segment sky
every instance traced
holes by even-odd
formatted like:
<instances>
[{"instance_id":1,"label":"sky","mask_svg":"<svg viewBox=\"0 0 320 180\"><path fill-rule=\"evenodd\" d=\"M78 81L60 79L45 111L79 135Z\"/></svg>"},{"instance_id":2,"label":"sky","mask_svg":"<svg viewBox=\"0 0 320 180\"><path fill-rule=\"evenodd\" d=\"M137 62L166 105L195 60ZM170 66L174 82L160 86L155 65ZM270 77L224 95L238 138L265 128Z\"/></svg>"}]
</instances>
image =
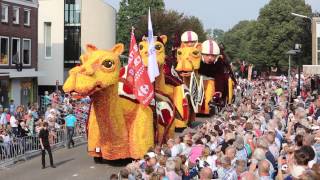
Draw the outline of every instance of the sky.
<instances>
[{"instance_id":1,"label":"sky","mask_svg":"<svg viewBox=\"0 0 320 180\"><path fill-rule=\"evenodd\" d=\"M222 29L226 31L230 29L241 20L253 20L257 18L260 10L263 6L269 2L269 0L164 0L166 9L176 10L190 16L192 15L198 17L203 23L205 29L211 28L215 28ZM305 0L307 4L311 5L313 11L317 11L320 12L320 0ZM107 2L118 10L119 6L119 0L104 0Z\"/></svg>"}]
</instances>

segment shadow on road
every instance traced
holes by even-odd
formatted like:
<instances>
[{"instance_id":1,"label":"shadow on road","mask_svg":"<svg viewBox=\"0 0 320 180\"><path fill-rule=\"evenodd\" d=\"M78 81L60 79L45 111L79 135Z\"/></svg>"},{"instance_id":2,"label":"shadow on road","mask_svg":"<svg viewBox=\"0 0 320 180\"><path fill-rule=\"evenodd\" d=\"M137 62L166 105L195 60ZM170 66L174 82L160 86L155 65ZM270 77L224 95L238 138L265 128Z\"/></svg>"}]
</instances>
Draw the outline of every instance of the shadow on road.
<instances>
[{"instance_id":1,"label":"shadow on road","mask_svg":"<svg viewBox=\"0 0 320 180\"><path fill-rule=\"evenodd\" d=\"M99 161L94 161L98 164L106 164L111 166L120 167L126 166L127 164L131 163L134 159L129 158L127 159L115 160L111 160L99 159Z\"/></svg>"},{"instance_id":2,"label":"shadow on road","mask_svg":"<svg viewBox=\"0 0 320 180\"><path fill-rule=\"evenodd\" d=\"M57 166L59 166L66 163L70 161L73 161L74 159L75 158L71 158L69 159L65 159L67 160L60 161L54 164Z\"/></svg>"}]
</instances>

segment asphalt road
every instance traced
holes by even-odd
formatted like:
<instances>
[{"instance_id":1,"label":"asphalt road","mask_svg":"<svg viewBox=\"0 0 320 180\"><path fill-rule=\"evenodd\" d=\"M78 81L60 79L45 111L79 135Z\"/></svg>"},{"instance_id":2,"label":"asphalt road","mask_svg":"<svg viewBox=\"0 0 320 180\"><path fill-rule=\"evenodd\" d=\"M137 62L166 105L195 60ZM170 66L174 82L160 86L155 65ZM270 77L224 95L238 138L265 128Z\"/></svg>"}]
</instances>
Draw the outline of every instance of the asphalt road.
<instances>
[{"instance_id":1,"label":"asphalt road","mask_svg":"<svg viewBox=\"0 0 320 180\"><path fill-rule=\"evenodd\" d=\"M41 156L36 157L32 159L25 161L19 162L13 166L5 169L0 169L0 179L7 180L108 180L111 174L118 173L121 168L125 166L129 161L111 162L105 162L102 164L96 164L91 157L87 156L87 148L86 144L75 147L76 148L71 149L60 149L54 152L53 153L54 163L57 167L52 169L49 165L49 159L46 155L46 161L47 165L45 169L41 169ZM200 118L198 117L196 122L194 122L192 126L197 126L209 119L205 117Z\"/></svg>"},{"instance_id":2,"label":"asphalt road","mask_svg":"<svg viewBox=\"0 0 320 180\"><path fill-rule=\"evenodd\" d=\"M49 166L49 160L47 155L46 160L47 165L45 169L41 169L41 156L32 159L25 162L20 162L12 167L5 169L0 169L0 179L7 180L108 180L112 173L118 173L120 169L124 166L123 163L113 162L106 162L102 164L95 164L92 158L87 155L86 149L86 145L81 145L72 149L61 149L53 152L53 156L56 167L55 169Z\"/></svg>"}]
</instances>

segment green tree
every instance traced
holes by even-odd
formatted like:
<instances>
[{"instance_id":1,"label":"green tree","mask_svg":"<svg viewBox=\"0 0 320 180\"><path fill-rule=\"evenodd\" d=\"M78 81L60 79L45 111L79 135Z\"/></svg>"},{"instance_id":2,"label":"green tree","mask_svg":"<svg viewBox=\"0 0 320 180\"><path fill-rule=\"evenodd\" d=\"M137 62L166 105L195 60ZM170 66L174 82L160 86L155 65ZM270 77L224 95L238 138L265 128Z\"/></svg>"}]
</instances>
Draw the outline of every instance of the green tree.
<instances>
[{"instance_id":1,"label":"green tree","mask_svg":"<svg viewBox=\"0 0 320 180\"><path fill-rule=\"evenodd\" d=\"M294 44L298 43L302 44L303 53L300 59L304 65L311 62L311 39L310 22L307 21L301 18L292 16L291 12L302 14L309 16L311 15L311 7L305 4L305 0L272 0L261 9L257 21L241 21L229 31L225 33L223 40L226 46L226 52L230 54L231 59L236 60L240 59L245 60L256 65L256 67L264 68L277 67L284 70L288 67L288 58L285 53L294 47Z\"/></svg>"},{"instance_id":2,"label":"green tree","mask_svg":"<svg viewBox=\"0 0 320 180\"><path fill-rule=\"evenodd\" d=\"M120 42L125 44L126 50L128 50L130 39L131 26L137 27L137 23L139 20L141 16L146 15L148 14L148 10L150 6L152 12L159 11L163 11L165 6L163 0L121 0L120 2L120 6L119 11L117 15L117 42Z\"/></svg>"},{"instance_id":3,"label":"green tree","mask_svg":"<svg viewBox=\"0 0 320 180\"><path fill-rule=\"evenodd\" d=\"M250 54L249 49L249 43L250 43L256 22L254 21L241 21L236 25L229 31L224 34L223 38L223 42L226 48L226 52L230 57L233 61L245 60L248 61L249 59Z\"/></svg>"},{"instance_id":4,"label":"green tree","mask_svg":"<svg viewBox=\"0 0 320 180\"><path fill-rule=\"evenodd\" d=\"M224 32L225 34L224 30L220 29L210 29L212 28L206 30L207 38L208 39L213 39L217 41L218 43L223 42Z\"/></svg>"},{"instance_id":5,"label":"green tree","mask_svg":"<svg viewBox=\"0 0 320 180\"><path fill-rule=\"evenodd\" d=\"M192 30L198 34L200 43L206 39L206 34L204 30L203 26L201 22L197 17L191 16L186 16L182 13L175 11L171 10L169 11L160 11L152 12L152 19L154 35L156 36L163 35L167 35L168 39L166 46L166 51L169 55L174 44L178 42L175 41L179 41L182 33L188 30ZM137 24L135 34L138 42L143 36L147 34L147 15L143 15L140 19Z\"/></svg>"},{"instance_id":6,"label":"green tree","mask_svg":"<svg viewBox=\"0 0 320 180\"><path fill-rule=\"evenodd\" d=\"M305 0L272 0L265 7L261 9L256 28L256 31L252 39L250 47L253 61L258 62L263 65L268 67L275 66L279 68L286 67L288 66L288 62L286 52L294 47L295 42L303 45L303 59L298 59L306 63L311 60L311 36L308 22L300 18L292 16L291 12L308 15L311 15L312 11L310 6L305 4Z\"/></svg>"}]
</instances>

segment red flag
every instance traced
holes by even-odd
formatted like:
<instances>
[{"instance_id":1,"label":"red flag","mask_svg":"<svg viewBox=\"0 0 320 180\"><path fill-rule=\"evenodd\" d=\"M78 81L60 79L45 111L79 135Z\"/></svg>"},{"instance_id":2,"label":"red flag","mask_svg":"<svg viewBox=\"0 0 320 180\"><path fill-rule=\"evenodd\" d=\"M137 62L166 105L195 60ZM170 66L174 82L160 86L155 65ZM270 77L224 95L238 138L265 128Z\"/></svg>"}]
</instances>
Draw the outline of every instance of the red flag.
<instances>
[{"instance_id":1,"label":"red flag","mask_svg":"<svg viewBox=\"0 0 320 180\"><path fill-rule=\"evenodd\" d=\"M136 45L136 41L133 31L131 34L131 38L129 55L127 73L127 81L131 84L133 88L133 92L135 96L140 103L144 105L149 105L154 96L154 89L152 84L150 81L147 70L142 61L137 44Z\"/></svg>"}]
</instances>

